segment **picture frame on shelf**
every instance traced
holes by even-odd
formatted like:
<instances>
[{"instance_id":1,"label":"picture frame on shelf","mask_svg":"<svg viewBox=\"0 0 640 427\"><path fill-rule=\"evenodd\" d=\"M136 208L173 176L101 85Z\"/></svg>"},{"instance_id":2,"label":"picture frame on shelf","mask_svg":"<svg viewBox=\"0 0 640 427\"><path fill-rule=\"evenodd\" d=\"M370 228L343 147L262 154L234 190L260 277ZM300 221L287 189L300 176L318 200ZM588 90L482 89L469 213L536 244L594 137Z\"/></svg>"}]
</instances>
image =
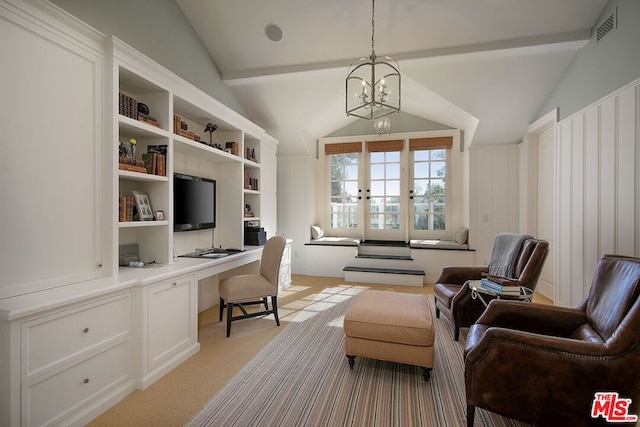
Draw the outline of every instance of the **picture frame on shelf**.
<instances>
[{"instance_id":1,"label":"picture frame on shelf","mask_svg":"<svg viewBox=\"0 0 640 427\"><path fill-rule=\"evenodd\" d=\"M137 211L138 220L143 221L150 221L154 220L154 214L151 205L149 197L146 193L141 192L137 191L132 191L135 200Z\"/></svg>"},{"instance_id":2,"label":"picture frame on shelf","mask_svg":"<svg viewBox=\"0 0 640 427\"><path fill-rule=\"evenodd\" d=\"M155 212L155 216L156 220L161 221L161 220L165 220L164 212L161 210L159 210Z\"/></svg>"}]
</instances>

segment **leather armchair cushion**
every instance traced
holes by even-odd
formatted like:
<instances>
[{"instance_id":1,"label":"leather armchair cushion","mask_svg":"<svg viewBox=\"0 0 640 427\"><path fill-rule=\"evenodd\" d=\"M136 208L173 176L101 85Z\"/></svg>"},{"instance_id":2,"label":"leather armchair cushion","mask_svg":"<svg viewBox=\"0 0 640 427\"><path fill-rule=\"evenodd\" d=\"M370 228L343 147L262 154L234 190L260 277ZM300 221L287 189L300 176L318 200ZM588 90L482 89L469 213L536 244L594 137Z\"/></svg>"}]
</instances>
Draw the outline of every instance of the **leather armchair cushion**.
<instances>
[{"instance_id":1,"label":"leather armchair cushion","mask_svg":"<svg viewBox=\"0 0 640 427\"><path fill-rule=\"evenodd\" d=\"M577 328L572 334L572 338L576 339L595 343L600 344L604 344L604 341L600 335L594 330L592 326L588 324L584 324Z\"/></svg>"},{"instance_id":2,"label":"leather armchair cushion","mask_svg":"<svg viewBox=\"0 0 640 427\"><path fill-rule=\"evenodd\" d=\"M437 283L434 287L434 291L438 296L438 300L443 303L447 307L451 307L451 302L454 296L458 293L462 286L453 284L449 284ZM437 293L435 292L437 288Z\"/></svg>"}]
</instances>

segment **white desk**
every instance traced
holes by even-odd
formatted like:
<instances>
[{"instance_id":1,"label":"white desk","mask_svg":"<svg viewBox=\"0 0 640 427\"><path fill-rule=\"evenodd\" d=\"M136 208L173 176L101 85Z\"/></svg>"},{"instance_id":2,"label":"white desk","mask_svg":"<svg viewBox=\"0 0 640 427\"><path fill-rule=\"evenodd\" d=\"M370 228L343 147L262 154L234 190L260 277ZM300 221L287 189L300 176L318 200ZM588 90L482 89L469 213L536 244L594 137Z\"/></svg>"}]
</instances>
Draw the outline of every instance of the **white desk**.
<instances>
[{"instance_id":1,"label":"white desk","mask_svg":"<svg viewBox=\"0 0 640 427\"><path fill-rule=\"evenodd\" d=\"M146 268L119 268L118 276L83 282L0 300L0 425L59 424L85 424L136 389L145 389L199 350L197 327L198 281L260 260L263 247L256 247L218 259L179 258L169 265Z\"/></svg>"}]
</instances>

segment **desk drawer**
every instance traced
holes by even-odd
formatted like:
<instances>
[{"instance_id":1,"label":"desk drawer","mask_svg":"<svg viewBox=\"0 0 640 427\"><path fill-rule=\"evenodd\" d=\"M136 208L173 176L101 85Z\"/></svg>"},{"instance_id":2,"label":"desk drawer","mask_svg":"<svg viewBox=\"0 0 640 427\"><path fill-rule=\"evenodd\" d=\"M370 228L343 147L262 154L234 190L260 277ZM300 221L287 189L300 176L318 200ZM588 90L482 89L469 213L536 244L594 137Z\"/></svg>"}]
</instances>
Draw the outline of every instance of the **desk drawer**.
<instances>
[{"instance_id":1,"label":"desk drawer","mask_svg":"<svg viewBox=\"0 0 640 427\"><path fill-rule=\"evenodd\" d=\"M21 344L24 363L22 365L22 378L25 380L43 372L47 369L106 343L130 335L132 326L131 301L131 292L123 294L82 305L24 323L21 330Z\"/></svg>"},{"instance_id":2,"label":"desk drawer","mask_svg":"<svg viewBox=\"0 0 640 427\"><path fill-rule=\"evenodd\" d=\"M126 341L58 373L41 380L35 380L23 385L22 397L23 425L32 426L64 424L64 417L69 415L75 410L88 404L91 400L101 396L108 390L121 384L130 378L130 341Z\"/></svg>"}]
</instances>

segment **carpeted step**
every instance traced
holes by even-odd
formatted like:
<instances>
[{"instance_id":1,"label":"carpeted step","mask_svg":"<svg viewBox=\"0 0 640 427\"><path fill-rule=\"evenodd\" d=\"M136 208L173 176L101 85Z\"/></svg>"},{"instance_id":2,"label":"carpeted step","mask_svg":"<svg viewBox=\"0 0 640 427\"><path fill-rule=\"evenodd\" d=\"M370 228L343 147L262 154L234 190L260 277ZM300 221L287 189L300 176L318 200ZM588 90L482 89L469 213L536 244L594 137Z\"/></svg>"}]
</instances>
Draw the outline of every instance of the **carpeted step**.
<instances>
[{"instance_id":1,"label":"carpeted step","mask_svg":"<svg viewBox=\"0 0 640 427\"><path fill-rule=\"evenodd\" d=\"M375 283L392 285L415 286L423 286L423 283L425 274L424 270L410 269L383 268L360 266L346 266L343 270L345 274L345 280L351 282Z\"/></svg>"}]
</instances>

